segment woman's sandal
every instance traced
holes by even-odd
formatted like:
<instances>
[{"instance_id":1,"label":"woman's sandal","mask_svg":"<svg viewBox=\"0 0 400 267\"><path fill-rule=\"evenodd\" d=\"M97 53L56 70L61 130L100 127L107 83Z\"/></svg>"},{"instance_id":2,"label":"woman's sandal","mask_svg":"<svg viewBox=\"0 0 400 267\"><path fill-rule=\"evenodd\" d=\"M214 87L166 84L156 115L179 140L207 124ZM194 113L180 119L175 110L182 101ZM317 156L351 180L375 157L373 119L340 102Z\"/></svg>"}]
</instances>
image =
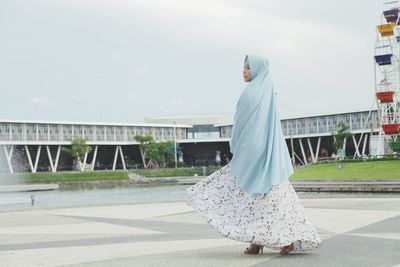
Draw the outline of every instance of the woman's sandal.
<instances>
[{"instance_id":1,"label":"woman's sandal","mask_svg":"<svg viewBox=\"0 0 400 267\"><path fill-rule=\"evenodd\" d=\"M280 252L281 255L287 255L292 251L294 250L294 243L291 243L291 244L282 248Z\"/></svg>"},{"instance_id":2,"label":"woman's sandal","mask_svg":"<svg viewBox=\"0 0 400 267\"><path fill-rule=\"evenodd\" d=\"M259 245L251 243L249 247L248 246L244 252L246 254L259 254L260 250L262 255L263 253L263 247L264 247L263 245Z\"/></svg>"}]
</instances>

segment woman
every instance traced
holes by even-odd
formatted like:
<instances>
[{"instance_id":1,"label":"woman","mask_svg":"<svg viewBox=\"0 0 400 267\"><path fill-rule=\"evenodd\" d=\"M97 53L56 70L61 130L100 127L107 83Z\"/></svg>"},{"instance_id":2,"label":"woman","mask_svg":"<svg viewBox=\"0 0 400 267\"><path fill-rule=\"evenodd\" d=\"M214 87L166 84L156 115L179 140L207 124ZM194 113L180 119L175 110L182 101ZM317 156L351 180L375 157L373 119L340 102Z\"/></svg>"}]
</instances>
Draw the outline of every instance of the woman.
<instances>
[{"instance_id":1,"label":"woman","mask_svg":"<svg viewBox=\"0 0 400 267\"><path fill-rule=\"evenodd\" d=\"M241 94L236 109L230 143L230 150L233 155L232 160L226 165L201 181L187 189L189 196L188 204L198 211L207 221L213 227L225 237L244 242L251 242L243 253L250 254L263 253L263 246L280 250L280 253L286 255L292 251L303 251L317 248L321 243L320 237L305 215L303 206L288 179L293 170L288 150L281 127L277 104L277 95L271 81L268 61L261 56L249 55L245 59L243 74L245 80L248 84Z\"/></svg>"}]
</instances>

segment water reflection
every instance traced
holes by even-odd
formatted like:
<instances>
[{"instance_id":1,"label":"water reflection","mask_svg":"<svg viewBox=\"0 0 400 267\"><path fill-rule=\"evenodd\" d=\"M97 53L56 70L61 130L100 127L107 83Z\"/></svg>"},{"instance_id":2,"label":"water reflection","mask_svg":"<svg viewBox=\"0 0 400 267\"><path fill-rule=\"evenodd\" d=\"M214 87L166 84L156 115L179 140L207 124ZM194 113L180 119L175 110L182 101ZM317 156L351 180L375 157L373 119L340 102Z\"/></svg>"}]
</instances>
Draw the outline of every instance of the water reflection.
<instances>
[{"instance_id":1,"label":"water reflection","mask_svg":"<svg viewBox=\"0 0 400 267\"><path fill-rule=\"evenodd\" d=\"M145 203L176 201L187 201L186 190L191 185L144 185L146 186L124 187L94 187L90 188L68 187L61 190L49 191L6 193L0 193L0 211L22 210L65 207L120 204ZM384 194L362 193L314 193L298 192L299 198L359 198L400 197L400 194Z\"/></svg>"},{"instance_id":2,"label":"water reflection","mask_svg":"<svg viewBox=\"0 0 400 267\"><path fill-rule=\"evenodd\" d=\"M185 189L190 186L184 185L164 185L160 186L149 186L127 187L102 188L97 187L94 189L70 188L71 190L40 191L34 192L0 193L0 211L50 208L63 207L85 206L96 205L143 203L173 201L186 201L186 196ZM32 207L32 197L34 200L34 204Z\"/></svg>"}]
</instances>

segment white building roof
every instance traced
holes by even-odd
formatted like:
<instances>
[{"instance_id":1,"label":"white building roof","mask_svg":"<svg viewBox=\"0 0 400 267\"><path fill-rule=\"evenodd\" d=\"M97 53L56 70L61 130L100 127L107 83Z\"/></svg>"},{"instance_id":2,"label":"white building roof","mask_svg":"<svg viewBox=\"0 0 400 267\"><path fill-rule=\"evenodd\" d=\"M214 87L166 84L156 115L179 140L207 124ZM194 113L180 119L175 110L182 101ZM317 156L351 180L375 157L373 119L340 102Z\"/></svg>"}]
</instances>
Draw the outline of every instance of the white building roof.
<instances>
[{"instance_id":1,"label":"white building roof","mask_svg":"<svg viewBox=\"0 0 400 267\"><path fill-rule=\"evenodd\" d=\"M184 116L158 117L146 117L145 120L147 122L160 123L164 122L165 123L171 123L174 121L186 124L197 125L203 125L207 124L207 125L211 124L216 127L227 126L233 125L234 121L234 115L232 112L231 114L215 115L206 115ZM353 113L365 112L369 112L369 110L360 110L356 111L352 110L354 111L349 111L337 113L314 114L309 116L301 116L281 118L283 120L317 117L335 115ZM377 111L374 108L373 111Z\"/></svg>"},{"instance_id":2,"label":"white building roof","mask_svg":"<svg viewBox=\"0 0 400 267\"><path fill-rule=\"evenodd\" d=\"M76 122L68 121L56 121L34 120L16 120L4 119L0 119L0 123L17 123L38 124L55 124L60 125L58 124L67 125L91 125L112 126L137 126L142 127L140 126L155 127L174 127L174 123L123 123L121 122L117 123L101 122L80 122L74 121ZM192 128L192 125L188 124L177 124L179 123L175 124L176 127L185 128Z\"/></svg>"},{"instance_id":3,"label":"white building roof","mask_svg":"<svg viewBox=\"0 0 400 267\"><path fill-rule=\"evenodd\" d=\"M127 123L119 122L115 123L103 122L96 122L62 121L28 120L14 120L6 119L0 120L0 122L7 123L25 123L48 124L77 125L90 125L113 126L128 126L151 127L174 127L174 121L176 127L185 128L191 128L195 125L214 125L214 127L228 126L233 125L234 119L234 113L229 114L201 115L178 116L158 117L145 117L145 123ZM337 113L314 114L309 116L301 116L282 118L282 120L317 117L324 116L344 114L353 113L365 112L369 112L369 110L362 110L354 111L355 110ZM377 111L374 108L373 111Z\"/></svg>"},{"instance_id":4,"label":"white building roof","mask_svg":"<svg viewBox=\"0 0 400 267\"><path fill-rule=\"evenodd\" d=\"M160 117L146 117L145 120L146 123L168 123L170 124L174 122L174 121L178 123L194 125L217 125L222 124L231 125L233 122L234 115L232 114L225 114L221 115L215 114L217 115L204 115L186 116L182 116Z\"/></svg>"}]
</instances>

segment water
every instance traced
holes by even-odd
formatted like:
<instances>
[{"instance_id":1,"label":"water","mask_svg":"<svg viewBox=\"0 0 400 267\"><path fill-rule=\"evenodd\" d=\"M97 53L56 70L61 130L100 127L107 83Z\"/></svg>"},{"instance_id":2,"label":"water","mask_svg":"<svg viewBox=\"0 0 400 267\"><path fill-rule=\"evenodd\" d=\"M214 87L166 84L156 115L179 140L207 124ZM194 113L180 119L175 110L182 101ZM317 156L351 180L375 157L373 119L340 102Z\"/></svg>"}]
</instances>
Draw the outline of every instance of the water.
<instances>
[{"instance_id":1,"label":"water","mask_svg":"<svg viewBox=\"0 0 400 267\"><path fill-rule=\"evenodd\" d=\"M119 187L115 188L88 189L76 190L59 190L47 191L25 192L0 193L0 211L22 210L33 209L68 207L100 205L122 204L143 203L159 202L178 201L186 201L186 193L185 189L189 187L188 185L163 185L161 186ZM34 203L33 207L31 201L33 195Z\"/></svg>"},{"instance_id":2,"label":"water","mask_svg":"<svg viewBox=\"0 0 400 267\"><path fill-rule=\"evenodd\" d=\"M191 185L154 185L152 186L124 187L107 188L85 189L65 190L43 191L34 192L0 193L0 212L19 210L30 210L50 208L75 207L80 206L106 205L119 204L150 203L159 202L182 201L187 201L186 189ZM400 194L384 194L362 193L314 193L298 192L299 198L359 198L400 197ZM34 200L34 205L32 205L32 195Z\"/></svg>"}]
</instances>

